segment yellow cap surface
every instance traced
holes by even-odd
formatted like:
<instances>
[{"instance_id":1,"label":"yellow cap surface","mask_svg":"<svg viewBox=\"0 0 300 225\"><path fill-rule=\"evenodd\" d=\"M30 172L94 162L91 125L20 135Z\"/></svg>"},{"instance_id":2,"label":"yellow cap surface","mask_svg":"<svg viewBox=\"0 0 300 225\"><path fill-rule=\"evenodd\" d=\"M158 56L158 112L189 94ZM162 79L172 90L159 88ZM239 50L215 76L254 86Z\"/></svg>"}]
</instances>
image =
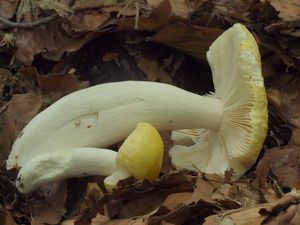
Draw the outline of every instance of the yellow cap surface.
<instances>
[{"instance_id":1,"label":"yellow cap surface","mask_svg":"<svg viewBox=\"0 0 300 225\"><path fill-rule=\"evenodd\" d=\"M149 181L154 182L159 175L162 165L164 146L163 142L159 133L151 124L144 122L139 122L135 130L128 136L120 148L117 155L116 160L117 166L119 167L119 171L116 172L104 180L104 184L107 190L110 191L115 188L119 180L131 176L135 177L138 180L148 179Z\"/></svg>"},{"instance_id":2,"label":"yellow cap surface","mask_svg":"<svg viewBox=\"0 0 300 225\"><path fill-rule=\"evenodd\" d=\"M133 176L138 179L147 179L150 181L154 181L158 176L160 172L162 164L163 153L164 147L163 142L159 133L151 124L144 122L139 122L135 130L129 135L120 148L117 155L116 162L119 167L126 170Z\"/></svg>"}]
</instances>

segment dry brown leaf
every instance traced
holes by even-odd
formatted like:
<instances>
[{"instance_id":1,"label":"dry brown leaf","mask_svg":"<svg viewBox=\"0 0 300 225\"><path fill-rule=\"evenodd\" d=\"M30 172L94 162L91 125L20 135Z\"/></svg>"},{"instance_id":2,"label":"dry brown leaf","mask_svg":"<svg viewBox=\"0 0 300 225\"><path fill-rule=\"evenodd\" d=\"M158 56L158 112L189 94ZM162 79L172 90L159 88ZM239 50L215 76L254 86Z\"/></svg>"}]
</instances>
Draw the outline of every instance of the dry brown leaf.
<instances>
[{"instance_id":1,"label":"dry brown leaf","mask_svg":"<svg viewBox=\"0 0 300 225\"><path fill-rule=\"evenodd\" d=\"M5 69L1 68L0 69L0 100L1 98L0 102L9 100L12 96L13 94L22 93L22 88L20 84L20 81L16 78L18 77L13 76L11 72Z\"/></svg>"},{"instance_id":2,"label":"dry brown leaf","mask_svg":"<svg viewBox=\"0 0 300 225\"><path fill-rule=\"evenodd\" d=\"M89 34L74 38L74 39L66 35L65 32L62 32L58 24L53 22L44 26L39 27L33 30L22 30L18 31L16 38L16 46L17 50L13 53L16 60L26 65L31 65L35 55L41 54L45 58L50 60L57 61L61 59L62 55L66 52L72 52L76 51L82 47L86 43L99 34L93 33L89 33Z\"/></svg>"},{"instance_id":3,"label":"dry brown leaf","mask_svg":"<svg viewBox=\"0 0 300 225\"><path fill-rule=\"evenodd\" d=\"M23 128L38 112L42 104L41 97L34 94L20 94L18 95L14 95L5 109L0 119L1 128L0 131L0 159L2 163L4 159L6 159L11 149L13 142L19 134Z\"/></svg>"},{"instance_id":4,"label":"dry brown leaf","mask_svg":"<svg viewBox=\"0 0 300 225\"><path fill-rule=\"evenodd\" d=\"M188 5L186 0L170 0L171 7L173 12L175 15L180 17L187 18L189 17L193 10L189 5ZM148 4L153 7L157 7L161 4L162 0L147 0Z\"/></svg>"},{"instance_id":5,"label":"dry brown leaf","mask_svg":"<svg viewBox=\"0 0 300 225\"><path fill-rule=\"evenodd\" d=\"M260 203L260 194L258 189L259 188L254 186L254 184L249 181L237 181L231 184L224 184L217 190L212 194L211 198L221 204L223 208L230 209L234 209L244 207L250 207L256 204Z\"/></svg>"},{"instance_id":6,"label":"dry brown leaf","mask_svg":"<svg viewBox=\"0 0 300 225\"><path fill-rule=\"evenodd\" d=\"M206 53L209 47L212 43L223 31L223 30L216 28L212 28L195 26L187 25L181 22L179 22L166 27L166 28L150 38L151 41L158 42L169 46L179 50L190 55L202 60L206 60Z\"/></svg>"},{"instance_id":7,"label":"dry brown leaf","mask_svg":"<svg viewBox=\"0 0 300 225\"><path fill-rule=\"evenodd\" d=\"M196 202L200 200L203 200L210 203L216 203L216 201L211 198L213 193L217 190L216 189L220 188L223 183L223 179L219 176L217 175L203 174L199 174L196 181L196 186L190 200L186 201L185 204L189 204L193 202Z\"/></svg>"},{"instance_id":8,"label":"dry brown leaf","mask_svg":"<svg viewBox=\"0 0 300 225\"><path fill-rule=\"evenodd\" d=\"M11 1L4 0L0 0L0 16L6 18L10 19L11 18L13 17L15 13L18 6L20 0L9 0Z\"/></svg>"},{"instance_id":9,"label":"dry brown leaf","mask_svg":"<svg viewBox=\"0 0 300 225\"><path fill-rule=\"evenodd\" d=\"M278 182L279 187L283 187L292 189L293 188L300 189L300 174L299 170L300 158L300 149L297 147L286 147L282 148L278 148L272 149L267 151L263 157L259 162L256 169L256 173L259 174L260 178L263 182L270 182L270 178Z\"/></svg>"},{"instance_id":10,"label":"dry brown leaf","mask_svg":"<svg viewBox=\"0 0 300 225\"><path fill-rule=\"evenodd\" d=\"M98 8L116 5L119 2L116 0L77 0L76 2L75 0L73 7L72 5L71 10L78 11L90 9L96 9Z\"/></svg>"},{"instance_id":11,"label":"dry brown leaf","mask_svg":"<svg viewBox=\"0 0 300 225\"><path fill-rule=\"evenodd\" d=\"M16 225L16 224L7 210L5 210L0 204L0 219L1 225Z\"/></svg>"},{"instance_id":12,"label":"dry brown leaf","mask_svg":"<svg viewBox=\"0 0 300 225\"><path fill-rule=\"evenodd\" d=\"M90 11L88 12L79 12L74 14L71 18L68 23L63 26L66 31L67 29L69 33L75 32L76 33L92 31L96 31L100 29L107 22L110 17L110 13L103 13L96 11Z\"/></svg>"},{"instance_id":13,"label":"dry brown leaf","mask_svg":"<svg viewBox=\"0 0 300 225\"><path fill-rule=\"evenodd\" d=\"M59 97L69 94L75 91L79 90L79 83L76 77L73 73L60 74L52 73L48 75L39 75L35 67L25 67L25 68L21 68L18 72L19 79L23 79L25 84L27 90L30 91L34 91L40 94L40 93L45 94L55 94Z\"/></svg>"},{"instance_id":14,"label":"dry brown leaf","mask_svg":"<svg viewBox=\"0 0 300 225\"><path fill-rule=\"evenodd\" d=\"M284 50L278 43L275 39L268 37L264 35L255 35L257 41L259 45L264 47L270 51L274 54L278 56L286 66L291 67L296 66L295 63L294 59L291 56L288 51Z\"/></svg>"},{"instance_id":15,"label":"dry brown leaf","mask_svg":"<svg viewBox=\"0 0 300 225\"><path fill-rule=\"evenodd\" d=\"M165 195L158 192L154 192L156 193L142 195L132 200L123 206L120 211L119 216L121 218L126 218L140 216L150 213L154 210L161 206L161 205L166 197Z\"/></svg>"},{"instance_id":16,"label":"dry brown leaf","mask_svg":"<svg viewBox=\"0 0 300 225\"><path fill-rule=\"evenodd\" d=\"M84 214L89 208L93 208L93 207L102 196L104 195L101 189L97 183L93 182L89 182L87 186L86 193L84 198L79 207L79 214L75 217L74 224L76 224L77 220L84 215ZM110 220L106 206L104 206L100 213L100 210L91 221L91 225L94 224L100 224L102 223ZM71 221L68 222L71 223Z\"/></svg>"},{"instance_id":17,"label":"dry brown leaf","mask_svg":"<svg viewBox=\"0 0 300 225\"><path fill-rule=\"evenodd\" d=\"M148 221L149 221L150 216L155 213L156 213L157 209L152 212L148 214L144 215L140 217L131 218L121 219L111 220L107 222L102 223L100 224L102 225L149 225ZM97 225L101 225L99 224L97 224Z\"/></svg>"},{"instance_id":18,"label":"dry brown leaf","mask_svg":"<svg viewBox=\"0 0 300 225\"><path fill-rule=\"evenodd\" d=\"M293 145L300 146L300 128L295 128L292 133L292 134L289 144L293 146Z\"/></svg>"},{"instance_id":19,"label":"dry brown leaf","mask_svg":"<svg viewBox=\"0 0 300 225\"><path fill-rule=\"evenodd\" d=\"M288 122L296 127L300 127L300 91L299 87L300 83L300 77L296 75L292 75L288 73L277 73L277 76L272 78L273 79L269 81L269 85L272 91L268 91L269 96L275 101Z\"/></svg>"},{"instance_id":20,"label":"dry brown leaf","mask_svg":"<svg viewBox=\"0 0 300 225\"><path fill-rule=\"evenodd\" d=\"M161 172L162 174L166 174L172 171L174 168L171 162L171 160L169 154L169 150L173 144L173 141L171 139L171 132L169 131L160 131L160 134L162 138L164 145L164 151L162 167Z\"/></svg>"},{"instance_id":21,"label":"dry brown leaf","mask_svg":"<svg viewBox=\"0 0 300 225\"><path fill-rule=\"evenodd\" d=\"M31 218L27 218L32 222L32 225L36 225L51 224L55 225L59 223L61 219L65 212L65 206L64 206L67 194L66 184L64 181L59 183L55 183L42 187L40 191L43 197L37 198L31 198L28 203L28 205L31 214Z\"/></svg>"},{"instance_id":22,"label":"dry brown leaf","mask_svg":"<svg viewBox=\"0 0 300 225\"><path fill-rule=\"evenodd\" d=\"M43 93L58 92L62 93L64 95L71 93L75 91L79 90L79 84L74 74L66 73L68 74L55 74L40 76L38 76L38 79L39 85Z\"/></svg>"},{"instance_id":23,"label":"dry brown leaf","mask_svg":"<svg viewBox=\"0 0 300 225\"><path fill-rule=\"evenodd\" d=\"M56 28L54 27L49 26L45 27L39 27L34 30L23 30L19 31L16 37L16 45L17 51L16 49L15 56L16 60L21 62L25 64L26 65L30 65L33 60L33 57L38 54L42 52L48 51L52 51L56 49L58 45L59 40L61 39L60 34L61 33L56 32Z\"/></svg>"},{"instance_id":24,"label":"dry brown leaf","mask_svg":"<svg viewBox=\"0 0 300 225\"><path fill-rule=\"evenodd\" d=\"M162 66L160 66L158 62L154 60L150 60L140 55L136 55L138 56L135 56L135 59L139 68L145 73L149 81L158 81L158 80L163 83L171 84L173 83L172 79Z\"/></svg>"},{"instance_id":25,"label":"dry brown leaf","mask_svg":"<svg viewBox=\"0 0 300 225\"><path fill-rule=\"evenodd\" d=\"M217 225L221 224L228 225L259 225L263 224L268 225L283 225L290 224L291 220L297 217L295 207L299 207L299 203L300 193L295 191L290 193L286 195L282 198L278 200L271 203L259 204L249 208L241 208L241 209L225 211L221 212L217 215L209 216L205 221L204 225ZM282 219L286 223L278 223L278 219ZM284 218L281 217L285 214ZM289 218L289 220L286 219Z\"/></svg>"},{"instance_id":26,"label":"dry brown leaf","mask_svg":"<svg viewBox=\"0 0 300 225\"><path fill-rule=\"evenodd\" d=\"M16 128L15 133L16 131L15 135L18 135L19 133L23 128L38 112L40 108L42 103L41 101L41 97L34 94L20 94L18 95L14 95L9 103L9 104L5 113L6 118L10 121L15 124Z\"/></svg>"},{"instance_id":27,"label":"dry brown leaf","mask_svg":"<svg viewBox=\"0 0 300 225\"><path fill-rule=\"evenodd\" d=\"M142 17L142 16L138 18L129 18L125 20L119 20L114 23L118 26L117 30L120 31L131 31L135 29L145 31L153 31L153 32L162 30L163 29L170 23L171 23L174 18L171 17L172 13L171 6L169 0L163 0L158 7L149 12L150 14L149 16L145 16L146 18ZM146 9L148 5L145 5Z\"/></svg>"},{"instance_id":28,"label":"dry brown leaf","mask_svg":"<svg viewBox=\"0 0 300 225\"><path fill-rule=\"evenodd\" d=\"M107 52L103 55L102 60L104 62L109 62L114 60L118 60L119 56L120 55L116 52Z\"/></svg>"},{"instance_id":29,"label":"dry brown leaf","mask_svg":"<svg viewBox=\"0 0 300 225\"><path fill-rule=\"evenodd\" d=\"M67 17L65 16L71 15L72 11L69 7L68 5L69 1L67 0L39 0L37 1L33 1L34 4L44 10L55 10L58 15L62 17Z\"/></svg>"},{"instance_id":30,"label":"dry brown leaf","mask_svg":"<svg viewBox=\"0 0 300 225\"><path fill-rule=\"evenodd\" d=\"M284 20L288 21L299 20L300 18L300 2L297 0L269 0L270 4L279 12L279 17Z\"/></svg>"}]
</instances>

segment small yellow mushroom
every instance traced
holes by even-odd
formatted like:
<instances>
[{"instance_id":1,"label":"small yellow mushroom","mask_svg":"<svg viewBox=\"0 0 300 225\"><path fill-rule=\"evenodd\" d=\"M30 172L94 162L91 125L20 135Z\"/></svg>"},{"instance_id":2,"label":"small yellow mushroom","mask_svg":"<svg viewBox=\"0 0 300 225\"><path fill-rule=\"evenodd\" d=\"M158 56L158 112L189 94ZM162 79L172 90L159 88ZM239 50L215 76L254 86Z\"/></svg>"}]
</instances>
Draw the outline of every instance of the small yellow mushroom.
<instances>
[{"instance_id":1,"label":"small yellow mushroom","mask_svg":"<svg viewBox=\"0 0 300 225\"><path fill-rule=\"evenodd\" d=\"M117 187L119 180L125 179L131 176L135 177L138 180L148 179L150 182L154 182L159 175L162 165L163 154L164 146L163 142L159 133L151 124L144 122L139 122L135 130L129 135L120 148L117 154L116 159L116 163L119 169L119 170L115 172L104 180L104 184L107 190L110 191Z\"/></svg>"}]
</instances>

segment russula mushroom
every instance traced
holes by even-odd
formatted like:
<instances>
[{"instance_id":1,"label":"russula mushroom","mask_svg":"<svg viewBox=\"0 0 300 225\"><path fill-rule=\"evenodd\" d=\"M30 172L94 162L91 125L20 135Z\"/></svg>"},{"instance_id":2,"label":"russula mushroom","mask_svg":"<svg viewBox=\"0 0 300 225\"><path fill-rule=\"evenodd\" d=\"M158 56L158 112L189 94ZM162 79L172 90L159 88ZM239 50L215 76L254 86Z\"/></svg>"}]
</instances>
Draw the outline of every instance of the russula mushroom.
<instances>
[{"instance_id":1,"label":"russula mushroom","mask_svg":"<svg viewBox=\"0 0 300 225\"><path fill-rule=\"evenodd\" d=\"M42 185L74 177L80 177L92 175L110 176L105 179L105 186L110 191L115 188L119 180L132 176L138 180L147 179L152 182L158 177L162 165L163 149L164 149L162 140L157 130L151 125L142 121L137 126L132 133L128 136L119 149L118 153L109 149L87 148L73 148L56 151L37 156L24 165L19 172L16 182L16 186L19 191L26 194Z\"/></svg>"},{"instance_id":2,"label":"russula mushroom","mask_svg":"<svg viewBox=\"0 0 300 225\"><path fill-rule=\"evenodd\" d=\"M73 177L81 177L91 175L97 175L108 176L115 172L118 169L115 162L117 152L108 149L88 148L70 148L39 155L35 157L23 166L19 172L16 181L16 186L20 192L27 193L41 186L41 185L50 183L54 181L58 181Z\"/></svg>"},{"instance_id":3,"label":"russula mushroom","mask_svg":"<svg viewBox=\"0 0 300 225\"><path fill-rule=\"evenodd\" d=\"M169 152L172 159L172 164L178 169L196 170L211 173L223 174L226 169L233 168L236 174L235 179L240 176L256 161L266 135L268 118L267 107L267 101L261 69L260 54L255 40L249 31L242 24L236 24L226 31L211 45L207 54L207 58L213 74L213 80L215 87L215 92L211 97L219 99L223 102L223 119L218 129L212 129L208 130L204 129L175 131L172 134L172 139L176 142ZM188 140L195 143L191 145L187 144Z\"/></svg>"},{"instance_id":4,"label":"russula mushroom","mask_svg":"<svg viewBox=\"0 0 300 225\"><path fill-rule=\"evenodd\" d=\"M64 97L59 100L40 113L29 122L20 134L14 143L11 152L7 161L7 169L22 167L30 160L36 156L45 153L49 153L56 149L61 149L75 147L93 147L104 148L110 145L118 142L124 140L135 127L138 122L143 121L151 123L157 130L168 130L203 127L213 129L218 129L222 120L223 108L223 104L220 100L211 98L203 97L171 85L160 83L144 81L125 81L123 82L106 83L78 91Z\"/></svg>"},{"instance_id":5,"label":"russula mushroom","mask_svg":"<svg viewBox=\"0 0 300 225\"><path fill-rule=\"evenodd\" d=\"M171 151L172 162L177 169L189 169L222 174L224 170L233 167L239 176L255 162L266 135L267 123L267 102L261 70L260 57L257 45L251 33L242 24L236 24L223 33L212 45L206 56L212 69L215 92L208 96L201 96L170 85L155 82L137 81L131 81L108 83L81 90L64 97L36 116L24 129L15 142L7 162L7 169L24 166L27 162L38 154L50 153L54 149L60 149L74 147L105 147L122 140L133 130L136 124L141 121L149 122L159 130L171 130L204 128L210 130L203 140L200 136L198 142L190 147L184 146L175 146Z\"/></svg>"},{"instance_id":6,"label":"russula mushroom","mask_svg":"<svg viewBox=\"0 0 300 225\"><path fill-rule=\"evenodd\" d=\"M164 145L160 135L156 129L149 123L142 122L137 125L137 127L126 139L118 151L116 159L116 163L119 169L110 176L104 179L104 184L106 189L110 191L117 187L118 180L129 178L128 177L132 176L138 180L146 179L153 183L159 175L162 165L163 153L164 149Z\"/></svg>"}]
</instances>

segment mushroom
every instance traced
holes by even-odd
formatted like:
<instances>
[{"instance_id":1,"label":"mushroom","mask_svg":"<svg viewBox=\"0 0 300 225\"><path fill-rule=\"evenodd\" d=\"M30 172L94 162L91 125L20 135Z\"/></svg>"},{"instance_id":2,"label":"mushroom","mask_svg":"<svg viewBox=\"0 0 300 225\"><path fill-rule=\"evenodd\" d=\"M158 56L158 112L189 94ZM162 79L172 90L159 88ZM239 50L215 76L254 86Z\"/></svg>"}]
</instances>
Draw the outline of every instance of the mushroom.
<instances>
[{"instance_id":1,"label":"mushroom","mask_svg":"<svg viewBox=\"0 0 300 225\"><path fill-rule=\"evenodd\" d=\"M125 179L132 176L138 180L146 179L153 183L159 175L162 165L163 153L164 149L164 145L160 135L156 129L149 123L142 122L137 125L137 127L127 138L122 145L118 151L116 159L116 163L119 169L110 176L106 177L104 181L104 184L107 190L111 191L117 187L119 180Z\"/></svg>"},{"instance_id":2,"label":"mushroom","mask_svg":"<svg viewBox=\"0 0 300 225\"><path fill-rule=\"evenodd\" d=\"M16 186L19 191L26 194L36 189L42 185L74 177L82 177L92 175L108 176L117 171L115 160L117 152L108 149L88 148L71 148L67 149L64 149L36 156L22 167L19 172L16 181Z\"/></svg>"},{"instance_id":3,"label":"mushroom","mask_svg":"<svg viewBox=\"0 0 300 225\"><path fill-rule=\"evenodd\" d=\"M158 177L162 165L163 149L163 142L157 130L151 125L142 121L137 127L128 137L121 146L118 153L109 149L87 148L73 148L56 151L36 156L22 167L17 176L16 185L19 191L26 194L45 184L73 177L80 177L93 175L110 176L105 179L105 185L110 191L117 186L119 179L124 179L128 177L133 176L139 180L146 179L152 182Z\"/></svg>"},{"instance_id":4,"label":"mushroom","mask_svg":"<svg viewBox=\"0 0 300 225\"><path fill-rule=\"evenodd\" d=\"M223 119L218 129L200 129L175 131L171 134L175 144L170 151L170 156L172 160L172 164L178 169L196 170L211 173L223 174L226 169L233 168L235 171L235 178L240 177L247 169L253 165L258 156L267 132L267 123L268 119L267 106L267 101L261 69L260 54L255 40L249 31L242 24L236 24L226 31L211 45L207 54L207 58L213 74L213 80L215 87L215 92L210 97L220 99L223 103Z\"/></svg>"},{"instance_id":5,"label":"mushroom","mask_svg":"<svg viewBox=\"0 0 300 225\"><path fill-rule=\"evenodd\" d=\"M129 81L108 83L81 90L66 96L56 102L35 117L23 130L13 145L12 150L7 161L7 169L22 167L37 155L49 153L54 149L61 149L73 147L105 147L122 140L133 130L136 124L141 121L149 122L159 130L200 129L187 131L198 134L196 143L191 146L175 145L170 152L173 165L178 169L187 169L222 174L227 168L234 168L238 176L242 175L256 160L266 135L267 125L267 102L261 70L260 57L257 45L251 33L242 24L236 24L223 33L212 45L206 55L212 70L215 92L207 96L201 96L170 85L160 83L143 81ZM177 131L172 135L186 140L186 131ZM208 130L203 131L199 128Z\"/></svg>"}]
</instances>

